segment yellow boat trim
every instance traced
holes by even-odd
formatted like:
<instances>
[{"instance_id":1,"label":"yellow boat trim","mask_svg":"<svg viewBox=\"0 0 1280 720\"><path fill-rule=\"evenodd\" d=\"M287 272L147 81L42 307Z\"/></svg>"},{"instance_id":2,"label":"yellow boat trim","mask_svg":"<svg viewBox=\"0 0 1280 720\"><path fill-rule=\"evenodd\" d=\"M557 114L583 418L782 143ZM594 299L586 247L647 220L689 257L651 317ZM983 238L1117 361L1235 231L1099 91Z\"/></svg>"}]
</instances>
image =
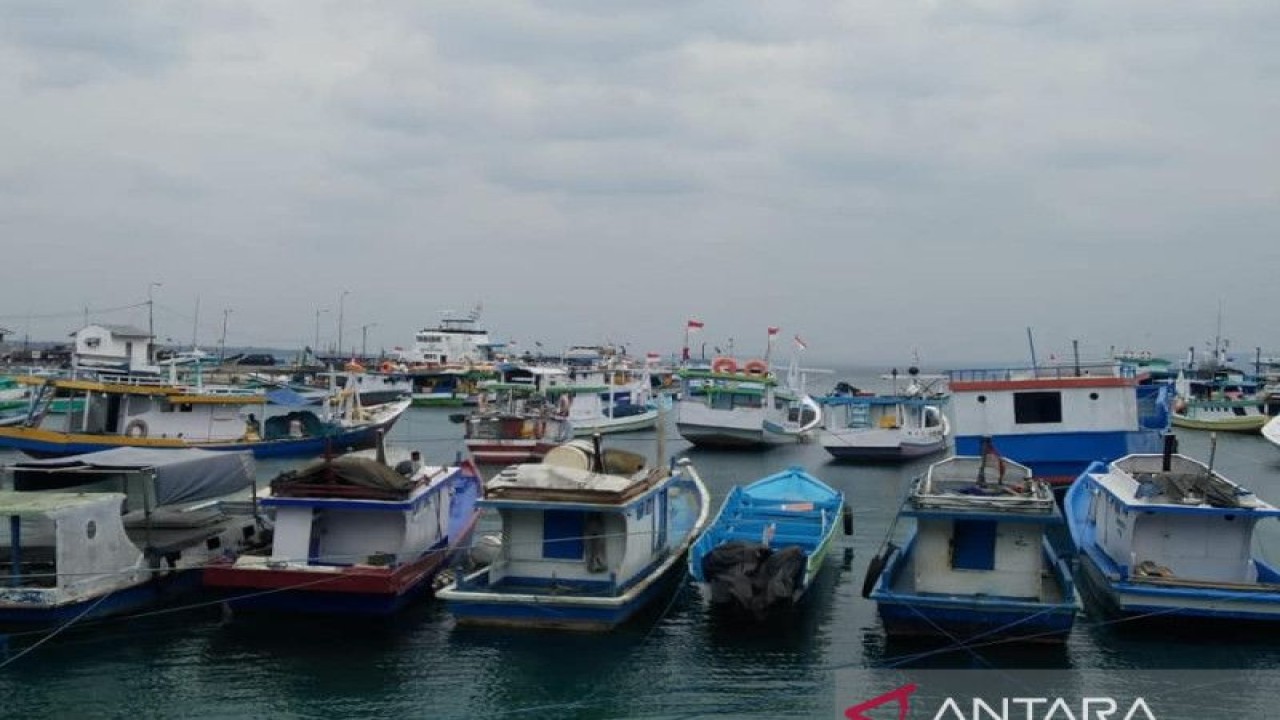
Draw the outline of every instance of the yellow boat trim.
<instances>
[{"instance_id":1,"label":"yellow boat trim","mask_svg":"<svg viewBox=\"0 0 1280 720\"><path fill-rule=\"evenodd\" d=\"M264 395L241 395L228 394L224 395L170 395L166 400L171 404L252 404L256 405L264 404L268 401Z\"/></svg>"},{"instance_id":2,"label":"yellow boat trim","mask_svg":"<svg viewBox=\"0 0 1280 720\"><path fill-rule=\"evenodd\" d=\"M108 446L181 448L196 446L182 438L142 437L131 437L120 435L83 434L59 432L37 428L13 427L0 427L0 437L20 438L53 443L78 444L90 444ZM203 446L211 443L199 443Z\"/></svg>"},{"instance_id":3,"label":"yellow boat trim","mask_svg":"<svg viewBox=\"0 0 1280 720\"><path fill-rule=\"evenodd\" d=\"M164 385L138 385L105 383L97 381L64 379L55 379L52 384L57 388L118 394L149 395L168 395L182 392L179 387ZM43 378L38 384L44 384Z\"/></svg>"}]
</instances>

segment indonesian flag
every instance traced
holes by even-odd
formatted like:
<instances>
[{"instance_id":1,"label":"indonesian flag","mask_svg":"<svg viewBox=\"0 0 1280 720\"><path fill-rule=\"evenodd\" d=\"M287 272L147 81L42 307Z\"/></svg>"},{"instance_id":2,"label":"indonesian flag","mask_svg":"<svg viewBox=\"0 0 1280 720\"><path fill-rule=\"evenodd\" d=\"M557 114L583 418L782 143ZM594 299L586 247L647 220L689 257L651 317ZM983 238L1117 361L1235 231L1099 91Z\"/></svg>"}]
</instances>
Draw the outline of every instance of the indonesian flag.
<instances>
[{"instance_id":1,"label":"indonesian flag","mask_svg":"<svg viewBox=\"0 0 1280 720\"><path fill-rule=\"evenodd\" d=\"M693 319L689 319L687 325L687 330L693 332L701 329L704 327L704 323L701 321Z\"/></svg>"},{"instance_id":2,"label":"indonesian flag","mask_svg":"<svg viewBox=\"0 0 1280 720\"><path fill-rule=\"evenodd\" d=\"M648 352L646 355L646 359L648 363L653 364L658 362L661 357L660 353L656 352Z\"/></svg>"},{"instance_id":3,"label":"indonesian flag","mask_svg":"<svg viewBox=\"0 0 1280 720\"><path fill-rule=\"evenodd\" d=\"M778 327L769 327L767 331L770 338L777 335L781 329Z\"/></svg>"},{"instance_id":4,"label":"indonesian flag","mask_svg":"<svg viewBox=\"0 0 1280 720\"><path fill-rule=\"evenodd\" d=\"M807 344L803 341L799 335L794 336L794 341L796 346L798 350L803 350L807 349Z\"/></svg>"}]
</instances>

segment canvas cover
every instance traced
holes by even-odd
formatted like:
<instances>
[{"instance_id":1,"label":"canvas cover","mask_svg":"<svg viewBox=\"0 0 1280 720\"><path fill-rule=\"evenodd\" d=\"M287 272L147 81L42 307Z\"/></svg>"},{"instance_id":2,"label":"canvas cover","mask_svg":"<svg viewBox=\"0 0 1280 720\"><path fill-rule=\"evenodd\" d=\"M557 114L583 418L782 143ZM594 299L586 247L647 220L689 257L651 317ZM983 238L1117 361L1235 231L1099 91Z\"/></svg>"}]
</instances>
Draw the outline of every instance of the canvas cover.
<instances>
[{"instance_id":1,"label":"canvas cover","mask_svg":"<svg viewBox=\"0 0 1280 720\"><path fill-rule=\"evenodd\" d=\"M796 546L786 546L775 551L766 545L743 541L731 541L718 546L702 557L702 570L711 591L713 604L734 606L759 618L763 617L773 608L790 602L801 588L807 560L804 550Z\"/></svg>"},{"instance_id":2,"label":"canvas cover","mask_svg":"<svg viewBox=\"0 0 1280 720\"><path fill-rule=\"evenodd\" d=\"M93 453L43 460L29 460L12 465L13 489L21 491L66 489L79 486L96 485L102 489L119 488L119 478L128 477L130 483L136 482L136 478L146 478L153 469L155 506L182 504L229 495L252 485L256 469L251 451L214 451L198 449L158 449L123 447Z\"/></svg>"},{"instance_id":3,"label":"canvas cover","mask_svg":"<svg viewBox=\"0 0 1280 720\"><path fill-rule=\"evenodd\" d=\"M292 486L312 491L316 486L348 485L387 493L397 496L406 496L417 484L415 480L382 463L361 456L342 456L326 461L320 461L298 470L290 470L279 475L270 485L276 494L288 495Z\"/></svg>"}]
</instances>

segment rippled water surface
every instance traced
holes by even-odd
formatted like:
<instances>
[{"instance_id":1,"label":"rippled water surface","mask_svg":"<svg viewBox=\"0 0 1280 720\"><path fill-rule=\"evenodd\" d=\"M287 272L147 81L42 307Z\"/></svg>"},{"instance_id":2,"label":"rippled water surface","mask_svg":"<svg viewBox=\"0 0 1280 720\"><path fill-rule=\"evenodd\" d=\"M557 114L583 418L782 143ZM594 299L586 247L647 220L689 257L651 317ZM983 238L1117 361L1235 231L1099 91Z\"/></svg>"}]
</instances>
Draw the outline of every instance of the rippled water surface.
<instances>
[{"instance_id":1,"label":"rippled water surface","mask_svg":"<svg viewBox=\"0 0 1280 720\"><path fill-rule=\"evenodd\" d=\"M907 483L928 461L900 467L833 464L819 445L796 445L754 454L694 451L677 438L668 442L667 452L687 454L701 471L717 505L732 484L748 482L792 464L801 465L846 493L855 513L855 536L839 540L818 585L796 612L766 627L745 626L708 615L694 586L683 580L641 620L606 636L456 628L442 604L426 600L391 622L227 619L215 604L145 617L114 620L66 632L0 670L0 717L60 716L554 718L831 717L833 705L832 677L835 669L894 666L945 668L1069 668L1202 667L1261 669L1280 667L1280 645L1269 636L1207 637L1193 632L1136 634L1085 615L1064 647L1018 647L1006 644L963 650L886 644L878 625L874 604L859 595L864 572L888 530ZM1280 501L1280 451L1258 436L1221 435L1215 467L1273 502ZM395 428L391 440L446 462L461 448L460 427L448 421L449 410L414 409ZM1208 434L1181 430L1182 451L1207 460ZM610 437L606 442L653 453L653 432ZM260 474L267 479L287 463L260 463ZM11 639L11 655L31 639ZM0 452L0 463L17 458ZM1271 556L1280 561L1280 543Z\"/></svg>"}]
</instances>

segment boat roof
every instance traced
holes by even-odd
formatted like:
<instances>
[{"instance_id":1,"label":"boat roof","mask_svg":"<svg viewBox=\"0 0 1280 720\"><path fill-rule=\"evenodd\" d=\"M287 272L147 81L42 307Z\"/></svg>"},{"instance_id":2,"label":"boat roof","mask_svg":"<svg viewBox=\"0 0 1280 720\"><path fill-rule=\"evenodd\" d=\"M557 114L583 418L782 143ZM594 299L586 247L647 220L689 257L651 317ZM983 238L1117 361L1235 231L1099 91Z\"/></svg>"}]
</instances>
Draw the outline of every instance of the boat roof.
<instances>
[{"instance_id":1,"label":"boat roof","mask_svg":"<svg viewBox=\"0 0 1280 720\"><path fill-rule=\"evenodd\" d=\"M1064 365L966 369L948 371L949 385L953 393L980 391L1054 389L1102 387L1127 387L1136 385L1147 376L1136 371L1134 367L1115 363L1084 365Z\"/></svg>"},{"instance_id":2,"label":"boat roof","mask_svg":"<svg viewBox=\"0 0 1280 720\"><path fill-rule=\"evenodd\" d=\"M119 506L126 497L121 493L82 493L60 492L26 492L6 490L0 492L0 516L38 517L69 508L87 507L111 503Z\"/></svg>"},{"instance_id":3,"label":"boat roof","mask_svg":"<svg viewBox=\"0 0 1280 720\"><path fill-rule=\"evenodd\" d=\"M909 499L911 510L903 512L909 515L931 514L1000 516L1010 514L1056 518L1057 509L1050 486L1034 477L1030 468L1010 460L988 456L955 456L936 463L913 485Z\"/></svg>"},{"instance_id":4,"label":"boat roof","mask_svg":"<svg viewBox=\"0 0 1280 720\"><path fill-rule=\"evenodd\" d=\"M155 505L168 505L225 496L251 486L256 472L252 451L216 451L192 448L159 449L134 447L120 447L97 452L51 459L22 461L2 468L13 475L13 487L20 491L67 488L97 482L112 474L132 474L152 476Z\"/></svg>"},{"instance_id":5,"label":"boat roof","mask_svg":"<svg viewBox=\"0 0 1280 720\"><path fill-rule=\"evenodd\" d=\"M807 472L801 466L791 466L785 470L758 480L743 488L743 494L755 501L786 503L811 503L825 505L839 505L843 498L842 494Z\"/></svg>"},{"instance_id":6,"label":"boat roof","mask_svg":"<svg viewBox=\"0 0 1280 720\"><path fill-rule=\"evenodd\" d=\"M600 505L622 505L656 486L670 475L663 469L649 467L628 475L595 472L578 468L544 464L510 465L487 483L484 504L532 503L562 503Z\"/></svg>"},{"instance_id":7,"label":"boat roof","mask_svg":"<svg viewBox=\"0 0 1280 720\"><path fill-rule=\"evenodd\" d=\"M1107 473L1090 473L1098 484L1127 506L1139 508L1156 507L1205 510L1218 512L1245 510L1270 515L1280 515L1280 509L1260 499L1252 492L1212 470L1205 464L1188 456L1173 454L1169 456L1169 470L1164 470L1164 456L1159 454L1133 454L1111 462Z\"/></svg>"}]
</instances>

